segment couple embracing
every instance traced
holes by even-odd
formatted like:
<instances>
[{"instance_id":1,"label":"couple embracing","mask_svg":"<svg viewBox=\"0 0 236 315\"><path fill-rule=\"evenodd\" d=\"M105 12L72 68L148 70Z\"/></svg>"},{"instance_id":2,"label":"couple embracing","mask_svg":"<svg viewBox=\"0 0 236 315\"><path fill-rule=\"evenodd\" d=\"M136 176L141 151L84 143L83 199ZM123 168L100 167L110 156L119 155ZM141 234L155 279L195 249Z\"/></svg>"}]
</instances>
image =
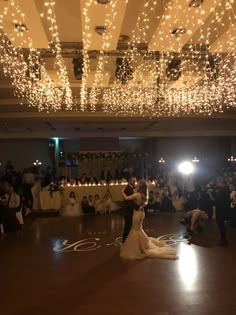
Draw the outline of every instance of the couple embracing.
<instances>
[{"instance_id":1,"label":"couple embracing","mask_svg":"<svg viewBox=\"0 0 236 315\"><path fill-rule=\"evenodd\" d=\"M125 223L123 233L123 243L121 247L120 257L127 259L141 259L147 257L151 257L173 259L177 259L175 248L167 245L165 241L160 241L157 239L147 236L142 227L143 219L144 221L145 213L143 207L147 203L148 197L148 191L146 183L144 180L140 180L138 185L137 192L134 192L136 177L132 177L128 180L128 184L122 192L123 196L125 200L125 216L124 214Z\"/></svg>"}]
</instances>

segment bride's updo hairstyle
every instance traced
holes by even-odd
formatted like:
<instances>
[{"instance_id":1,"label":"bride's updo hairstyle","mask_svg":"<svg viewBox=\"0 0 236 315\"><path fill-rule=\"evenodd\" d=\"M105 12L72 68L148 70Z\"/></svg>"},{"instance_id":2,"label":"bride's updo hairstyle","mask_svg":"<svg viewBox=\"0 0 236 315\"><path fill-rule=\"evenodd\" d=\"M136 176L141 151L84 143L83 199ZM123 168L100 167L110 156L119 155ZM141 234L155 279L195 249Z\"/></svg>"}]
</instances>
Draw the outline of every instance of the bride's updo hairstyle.
<instances>
[{"instance_id":1,"label":"bride's updo hairstyle","mask_svg":"<svg viewBox=\"0 0 236 315\"><path fill-rule=\"evenodd\" d=\"M139 181L138 192L141 193L142 197L142 203L145 204L147 203L148 199L148 191L146 182L143 180L141 180Z\"/></svg>"}]
</instances>

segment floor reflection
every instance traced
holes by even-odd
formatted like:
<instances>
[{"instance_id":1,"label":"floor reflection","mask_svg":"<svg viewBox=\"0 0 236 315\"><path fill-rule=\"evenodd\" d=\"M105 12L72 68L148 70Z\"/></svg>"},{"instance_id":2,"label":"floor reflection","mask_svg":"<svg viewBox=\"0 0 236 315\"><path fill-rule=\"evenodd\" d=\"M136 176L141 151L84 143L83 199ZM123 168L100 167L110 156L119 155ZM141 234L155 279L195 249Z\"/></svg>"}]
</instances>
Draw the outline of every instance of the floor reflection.
<instances>
[{"instance_id":1,"label":"floor reflection","mask_svg":"<svg viewBox=\"0 0 236 315\"><path fill-rule=\"evenodd\" d=\"M178 264L179 273L184 285L186 290L191 290L194 288L196 280L198 269L197 261L196 256L194 249L190 246L183 243L180 243L179 250L179 259L180 257Z\"/></svg>"}]
</instances>

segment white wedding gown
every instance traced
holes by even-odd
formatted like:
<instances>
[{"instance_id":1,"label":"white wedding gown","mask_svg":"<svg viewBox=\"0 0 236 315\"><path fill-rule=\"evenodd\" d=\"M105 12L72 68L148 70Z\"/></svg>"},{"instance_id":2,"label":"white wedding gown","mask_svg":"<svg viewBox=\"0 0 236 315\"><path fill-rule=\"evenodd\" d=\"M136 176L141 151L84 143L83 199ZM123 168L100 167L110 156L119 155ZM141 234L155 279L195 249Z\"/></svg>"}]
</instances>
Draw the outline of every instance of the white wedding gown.
<instances>
[{"instance_id":1,"label":"white wedding gown","mask_svg":"<svg viewBox=\"0 0 236 315\"><path fill-rule=\"evenodd\" d=\"M127 259L141 259L147 257L159 258L172 259L177 259L176 253L176 249L168 245L167 245L165 241L160 241L154 238L147 236L142 227L143 220L145 216L145 213L139 209L138 211L134 210L133 213L132 226L128 236L124 243L121 246L120 257Z\"/></svg>"}]
</instances>

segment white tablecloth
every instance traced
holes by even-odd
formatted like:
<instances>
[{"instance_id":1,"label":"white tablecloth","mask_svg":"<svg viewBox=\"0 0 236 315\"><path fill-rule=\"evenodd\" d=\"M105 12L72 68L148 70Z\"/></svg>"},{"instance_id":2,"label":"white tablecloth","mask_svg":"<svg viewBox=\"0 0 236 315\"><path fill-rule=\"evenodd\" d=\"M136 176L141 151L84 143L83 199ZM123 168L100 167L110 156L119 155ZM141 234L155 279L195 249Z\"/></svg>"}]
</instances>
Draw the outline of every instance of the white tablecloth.
<instances>
[{"instance_id":1,"label":"white tablecloth","mask_svg":"<svg viewBox=\"0 0 236 315\"><path fill-rule=\"evenodd\" d=\"M40 191L39 195L40 199L40 209L43 210L47 210L51 209L56 210L60 210L61 206L61 194L59 191L53 192L51 195L49 191Z\"/></svg>"},{"instance_id":2,"label":"white tablecloth","mask_svg":"<svg viewBox=\"0 0 236 315\"><path fill-rule=\"evenodd\" d=\"M108 189L110 191L111 197L113 202L123 201L122 190L126 185L118 184L120 185L112 184L109 185L96 185L78 186L80 185L72 186L65 186L63 192L53 192L51 197L50 191L40 191L40 206L41 210L45 210L52 209L58 210L63 207L68 203L70 191L74 191L76 197L76 201L79 205L84 197L82 196L87 196L91 195L94 197L97 193L102 201Z\"/></svg>"}]
</instances>

